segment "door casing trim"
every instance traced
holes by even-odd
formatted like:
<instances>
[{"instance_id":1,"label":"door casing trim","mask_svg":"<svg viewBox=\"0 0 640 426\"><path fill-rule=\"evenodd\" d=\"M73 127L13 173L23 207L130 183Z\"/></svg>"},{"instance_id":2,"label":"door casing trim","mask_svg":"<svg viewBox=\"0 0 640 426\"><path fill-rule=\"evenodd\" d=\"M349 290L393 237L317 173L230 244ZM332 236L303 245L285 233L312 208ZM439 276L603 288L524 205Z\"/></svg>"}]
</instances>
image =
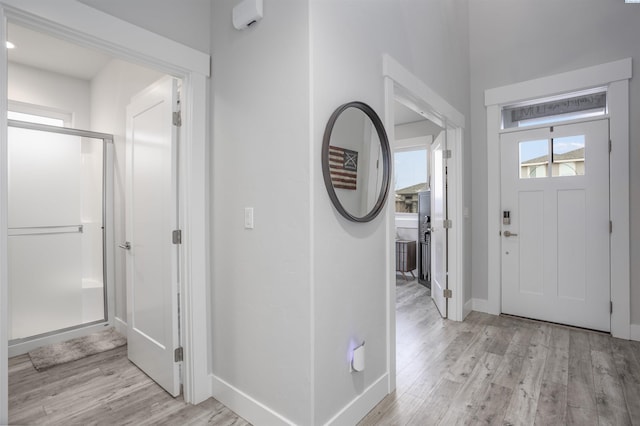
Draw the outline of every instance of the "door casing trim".
<instances>
[{"instance_id":1,"label":"door casing trim","mask_svg":"<svg viewBox=\"0 0 640 426\"><path fill-rule=\"evenodd\" d=\"M497 315L501 313L500 212L500 173L499 136L501 132L501 109L504 105L596 87L607 86L610 127L610 137L613 142L613 148L610 157L610 217L614 225L611 235L611 300L613 304L613 312L611 316L611 335L629 340L631 327L630 306L630 242L629 133L629 80L632 76L632 58L621 60L486 90L485 95L485 104L487 111L487 257L488 313Z\"/></svg>"}]
</instances>

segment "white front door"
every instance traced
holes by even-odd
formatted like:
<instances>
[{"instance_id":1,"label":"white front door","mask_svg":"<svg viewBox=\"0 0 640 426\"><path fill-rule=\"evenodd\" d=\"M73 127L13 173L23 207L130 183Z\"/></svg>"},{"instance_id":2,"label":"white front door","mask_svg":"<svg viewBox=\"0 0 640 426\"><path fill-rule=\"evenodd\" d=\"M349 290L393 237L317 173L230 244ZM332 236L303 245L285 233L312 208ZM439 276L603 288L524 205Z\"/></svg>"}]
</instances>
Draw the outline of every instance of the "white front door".
<instances>
[{"instance_id":1,"label":"white front door","mask_svg":"<svg viewBox=\"0 0 640 426\"><path fill-rule=\"evenodd\" d=\"M515 315L605 331L610 331L609 162L609 128L608 119L501 134L501 213L503 217L502 232L502 312Z\"/></svg>"},{"instance_id":2,"label":"white front door","mask_svg":"<svg viewBox=\"0 0 640 426\"><path fill-rule=\"evenodd\" d=\"M174 361L174 350L179 347L178 312L178 246L173 244L172 231L178 227L177 201L177 129L173 124L172 115L177 109L177 84L175 79L164 78L134 97L127 109L127 206L126 233L129 246L127 261L127 298L128 358L172 395L176 396L180 394L179 363Z\"/></svg>"},{"instance_id":3,"label":"white front door","mask_svg":"<svg viewBox=\"0 0 640 426\"><path fill-rule=\"evenodd\" d=\"M431 296L442 317L448 318L448 305L445 293L447 286L447 229L444 225L447 215L446 167L446 159L444 155L446 132L442 131L435 139L431 146L431 262Z\"/></svg>"}]
</instances>

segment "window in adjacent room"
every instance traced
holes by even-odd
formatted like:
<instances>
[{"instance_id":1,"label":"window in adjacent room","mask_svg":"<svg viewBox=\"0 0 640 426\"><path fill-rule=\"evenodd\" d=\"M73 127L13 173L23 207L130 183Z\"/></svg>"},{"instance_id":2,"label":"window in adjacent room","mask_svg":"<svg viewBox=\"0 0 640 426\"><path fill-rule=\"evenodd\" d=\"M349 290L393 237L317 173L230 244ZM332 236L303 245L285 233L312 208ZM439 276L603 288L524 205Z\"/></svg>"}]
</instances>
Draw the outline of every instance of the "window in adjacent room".
<instances>
[{"instance_id":1,"label":"window in adjacent room","mask_svg":"<svg viewBox=\"0 0 640 426\"><path fill-rule=\"evenodd\" d=\"M418 214L418 192L423 191L427 189L427 148L410 148L396 151L394 155L395 197L395 209L396 213L407 213Z\"/></svg>"},{"instance_id":2,"label":"window in adjacent room","mask_svg":"<svg viewBox=\"0 0 640 426\"><path fill-rule=\"evenodd\" d=\"M60 127L71 127L72 118L72 114L58 111L51 110L47 108L36 105L29 104L21 102L16 102L10 100L8 104L8 114L7 118L11 120L16 120L38 124L42 124Z\"/></svg>"}]
</instances>

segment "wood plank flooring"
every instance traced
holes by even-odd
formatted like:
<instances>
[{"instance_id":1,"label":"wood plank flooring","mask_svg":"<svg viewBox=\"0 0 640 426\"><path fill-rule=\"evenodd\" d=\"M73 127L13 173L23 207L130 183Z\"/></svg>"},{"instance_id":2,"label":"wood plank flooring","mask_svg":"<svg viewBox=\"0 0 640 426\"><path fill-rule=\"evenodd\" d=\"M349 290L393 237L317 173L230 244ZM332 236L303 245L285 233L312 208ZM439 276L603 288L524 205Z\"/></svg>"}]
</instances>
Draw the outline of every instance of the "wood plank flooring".
<instances>
[{"instance_id":1,"label":"wood plank flooring","mask_svg":"<svg viewBox=\"0 0 640 426\"><path fill-rule=\"evenodd\" d=\"M249 424L219 402L211 398L198 405L190 405L183 402L182 398L173 398L127 359L126 346L38 372L34 369L27 354L9 359L9 420L12 425L36 424L41 425L224 425L244 426Z\"/></svg>"},{"instance_id":2,"label":"wood plank flooring","mask_svg":"<svg viewBox=\"0 0 640 426\"><path fill-rule=\"evenodd\" d=\"M473 312L461 323L442 320L429 298L427 289L412 281L397 280L397 389L376 406L359 424L365 425L456 425L460 424L523 425L640 425L640 342L617 339L601 333L504 316L499 317Z\"/></svg>"},{"instance_id":3,"label":"wood plank flooring","mask_svg":"<svg viewBox=\"0 0 640 426\"><path fill-rule=\"evenodd\" d=\"M462 323L442 320L428 296L428 290L416 282L399 279L397 285L397 390L383 400L361 421L359 425L453 425L462 424L535 425L640 425L640 343L615 339L599 333L508 317L498 317L474 312ZM96 425L249 425L213 398L194 407L170 396L127 360L125 347L38 372L34 369L27 355L11 358L9 362L9 418L11 424Z\"/></svg>"}]
</instances>

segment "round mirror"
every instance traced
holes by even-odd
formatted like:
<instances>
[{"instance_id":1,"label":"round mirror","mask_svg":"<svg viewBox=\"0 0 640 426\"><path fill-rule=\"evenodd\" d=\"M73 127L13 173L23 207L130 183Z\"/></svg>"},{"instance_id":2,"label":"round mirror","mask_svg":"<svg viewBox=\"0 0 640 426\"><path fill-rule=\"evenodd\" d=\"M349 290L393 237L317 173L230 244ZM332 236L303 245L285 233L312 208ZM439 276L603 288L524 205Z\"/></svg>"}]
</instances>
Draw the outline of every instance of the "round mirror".
<instances>
[{"instance_id":1,"label":"round mirror","mask_svg":"<svg viewBox=\"0 0 640 426\"><path fill-rule=\"evenodd\" d=\"M383 208L388 192L390 177L390 148L384 127L379 117L372 108L361 102L351 102L341 106L334 111L327 124L324 135L322 150L322 164L324 180L329 196L337 211L347 219L358 222L367 222L375 218Z\"/></svg>"}]
</instances>

